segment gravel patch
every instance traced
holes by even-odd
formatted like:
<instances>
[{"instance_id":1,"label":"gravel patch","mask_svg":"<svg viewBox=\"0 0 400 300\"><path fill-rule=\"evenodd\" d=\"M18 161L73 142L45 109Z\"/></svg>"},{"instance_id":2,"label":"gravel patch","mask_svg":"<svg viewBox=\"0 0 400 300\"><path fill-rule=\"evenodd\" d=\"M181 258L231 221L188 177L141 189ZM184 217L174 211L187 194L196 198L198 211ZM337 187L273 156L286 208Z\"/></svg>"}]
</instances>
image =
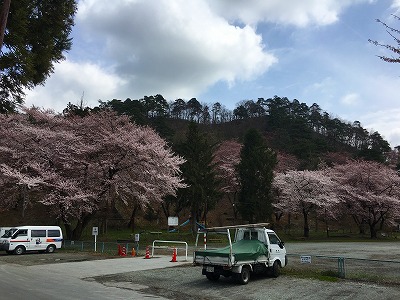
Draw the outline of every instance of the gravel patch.
<instances>
[{"instance_id":1,"label":"gravel patch","mask_svg":"<svg viewBox=\"0 0 400 300\"><path fill-rule=\"evenodd\" d=\"M230 278L222 278L216 282L211 282L201 275L201 267L188 266L163 269L142 271L106 276L96 277L95 280L107 286L135 289L145 293L177 300L202 299L200 300L219 299L249 300L254 299L322 299L349 299L353 300L398 299L400 294L400 287L375 285L375 284L353 282L344 280L336 282L327 282L313 279L299 278L282 275L277 278L270 278L266 276L253 276L248 285L240 285Z\"/></svg>"}]
</instances>

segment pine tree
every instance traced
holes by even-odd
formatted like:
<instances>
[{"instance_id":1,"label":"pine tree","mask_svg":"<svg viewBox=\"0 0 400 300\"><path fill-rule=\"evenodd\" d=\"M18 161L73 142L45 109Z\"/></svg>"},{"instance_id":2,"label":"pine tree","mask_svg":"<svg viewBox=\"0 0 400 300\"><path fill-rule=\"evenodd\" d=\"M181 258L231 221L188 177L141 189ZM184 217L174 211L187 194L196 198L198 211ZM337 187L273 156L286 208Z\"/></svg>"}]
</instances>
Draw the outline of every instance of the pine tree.
<instances>
[{"instance_id":1,"label":"pine tree","mask_svg":"<svg viewBox=\"0 0 400 300\"><path fill-rule=\"evenodd\" d=\"M69 37L74 23L73 18L77 9L76 1L72 0L57 1L47 0L36 1L28 0L20 0L16 1L11 1L7 18L7 24L5 27L4 39L0 55L0 113L5 113L15 111L17 107L23 103L24 92L24 88L30 89L44 82L49 75L53 72L54 63L61 61L64 57L63 52L71 48L72 41ZM1 5L5 1L0 1Z\"/></svg>"},{"instance_id":2,"label":"pine tree","mask_svg":"<svg viewBox=\"0 0 400 300\"><path fill-rule=\"evenodd\" d=\"M214 207L219 196L218 187L218 183L214 168L213 159L213 147L205 136L200 133L196 123L190 122L186 137L186 141L179 146L178 152L186 161L181 167L184 180L188 187L179 191L178 198L185 203L182 205L190 208L192 231L196 233L197 227L196 222L202 219L206 221L207 212Z\"/></svg>"},{"instance_id":3,"label":"pine tree","mask_svg":"<svg viewBox=\"0 0 400 300\"><path fill-rule=\"evenodd\" d=\"M241 161L238 166L238 170L241 187L239 198L239 210L243 218L251 223L254 222L265 221L269 219L272 213L271 186L273 178L273 170L277 162L276 153L267 147L262 135L256 129L251 129L246 133L243 147L240 153Z\"/></svg>"}]
</instances>

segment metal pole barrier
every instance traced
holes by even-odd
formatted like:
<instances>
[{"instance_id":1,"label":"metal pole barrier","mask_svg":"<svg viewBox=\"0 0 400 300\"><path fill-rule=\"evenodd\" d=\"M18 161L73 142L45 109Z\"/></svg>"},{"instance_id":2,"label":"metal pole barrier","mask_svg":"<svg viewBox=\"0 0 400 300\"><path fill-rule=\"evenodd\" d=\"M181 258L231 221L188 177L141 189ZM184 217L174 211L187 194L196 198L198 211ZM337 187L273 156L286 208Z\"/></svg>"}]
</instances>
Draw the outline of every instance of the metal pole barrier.
<instances>
[{"instance_id":1,"label":"metal pole barrier","mask_svg":"<svg viewBox=\"0 0 400 300\"><path fill-rule=\"evenodd\" d=\"M339 278L343 278L344 279L346 274L344 273L346 273L345 268L345 258L343 257L339 257L338 260L338 274Z\"/></svg>"}]
</instances>

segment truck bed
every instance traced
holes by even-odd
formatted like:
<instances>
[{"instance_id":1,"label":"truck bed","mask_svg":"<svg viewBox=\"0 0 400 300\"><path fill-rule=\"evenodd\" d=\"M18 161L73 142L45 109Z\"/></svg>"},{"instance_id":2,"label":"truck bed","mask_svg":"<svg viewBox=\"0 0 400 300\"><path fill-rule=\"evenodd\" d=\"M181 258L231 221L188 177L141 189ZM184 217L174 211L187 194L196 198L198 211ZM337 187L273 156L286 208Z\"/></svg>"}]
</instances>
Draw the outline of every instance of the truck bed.
<instances>
[{"instance_id":1,"label":"truck bed","mask_svg":"<svg viewBox=\"0 0 400 300\"><path fill-rule=\"evenodd\" d=\"M268 250L266 246L261 242L257 240L241 240L232 244L232 253L235 257L235 261L253 261L257 260L261 256L268 257ZM197 263L202 263L199 261L199 257L221 257L229 259L230 251L230 246L222 248L209 250L195 250L195 259Z\"/></svg>"}]
</instances>

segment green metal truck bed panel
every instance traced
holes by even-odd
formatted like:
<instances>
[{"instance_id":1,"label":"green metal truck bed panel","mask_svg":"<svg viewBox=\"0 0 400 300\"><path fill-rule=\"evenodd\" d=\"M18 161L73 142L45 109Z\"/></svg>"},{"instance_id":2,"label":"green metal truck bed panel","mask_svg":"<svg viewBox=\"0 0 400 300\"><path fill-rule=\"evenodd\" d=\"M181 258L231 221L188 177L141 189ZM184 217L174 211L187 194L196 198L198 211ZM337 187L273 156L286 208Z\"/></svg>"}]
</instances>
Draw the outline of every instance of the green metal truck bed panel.
<instances>
[{"instance_id":1,"label":"green metal truck bed panel","mask_svg":"<svg viewBox=\"0 0 400 300\"><path fill-rule=\"evenodd\" d=\"M268 250L266 246L261 242L257 240L241 240L232 244L232 252L235 256L235 260L238 261L256 260L259 256L263 255L268 256ZM228 245L227 247L218 249L208 250L196 250L194 255L205 256L210 256L229 257L230 252L230 248Z\"/></svg>"}]
</instances>

